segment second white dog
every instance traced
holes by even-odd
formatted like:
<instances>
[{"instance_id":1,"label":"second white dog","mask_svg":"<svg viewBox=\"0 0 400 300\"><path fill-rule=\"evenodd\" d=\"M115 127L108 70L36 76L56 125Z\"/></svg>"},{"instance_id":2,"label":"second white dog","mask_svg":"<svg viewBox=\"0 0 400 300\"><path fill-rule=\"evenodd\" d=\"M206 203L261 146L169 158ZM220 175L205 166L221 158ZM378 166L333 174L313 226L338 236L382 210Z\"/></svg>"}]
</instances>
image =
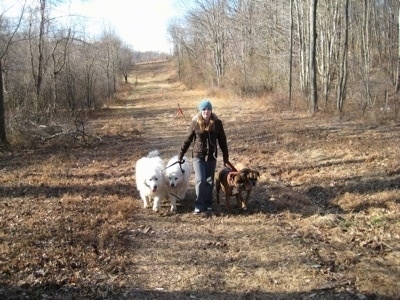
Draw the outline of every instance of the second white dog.
<instances>
[{"instance_id":1,"label":"second white dog","mask_svg":"<svg viewBox=\"0 0 400 300\"><path fill-rule=\"evenodd\" d=\"M166 190L165 188L166 184L164 175L163 171L165 168L164 163L162 159L159 155L158 150L154 150L145 157L140 158L136 163L136 185L141 197L143 201L144 208L148 208L152 200L153 202L153 211L159 211L160 209L161 200L166 198Z\"/></svg>"},{"instance_id":2,"label":"second white dog","mask_svg":"<svg viewBox=\"0 0 400 300\"><path fill-rule=\"evenodd\" d=\"M167 190L171 205L171 211L176 211L177 209L176 204L177 200L182 200L184 199L190 184L190 177L192 172L192 168L189 161L186 156L183 158L185 163L181 164L177 163L178 159L178 155L176 155L170 159L165 170L165 174L167 182Z\"/></svg>"}]
</instances>

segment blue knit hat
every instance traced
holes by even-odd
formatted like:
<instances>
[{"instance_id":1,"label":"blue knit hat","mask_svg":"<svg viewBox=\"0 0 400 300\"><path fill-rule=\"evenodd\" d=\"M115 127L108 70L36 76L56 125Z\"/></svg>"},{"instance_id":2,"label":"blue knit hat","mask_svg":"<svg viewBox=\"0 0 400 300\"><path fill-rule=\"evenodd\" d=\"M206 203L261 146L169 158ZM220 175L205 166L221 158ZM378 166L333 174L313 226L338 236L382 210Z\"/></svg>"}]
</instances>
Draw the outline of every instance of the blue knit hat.
<instances>
[{"instance_id":1,"label":"blue knit hat","mask_svg":"<svg viewBox=\"0 0 400 300\"><path fill-rule=\"evenodd\" d=\"M202 110L208 108L206 109L212 110L212 105L210 101L206 99L204 99L199 103L198 107L201 112Z\"/></svg>"}]
</instances>

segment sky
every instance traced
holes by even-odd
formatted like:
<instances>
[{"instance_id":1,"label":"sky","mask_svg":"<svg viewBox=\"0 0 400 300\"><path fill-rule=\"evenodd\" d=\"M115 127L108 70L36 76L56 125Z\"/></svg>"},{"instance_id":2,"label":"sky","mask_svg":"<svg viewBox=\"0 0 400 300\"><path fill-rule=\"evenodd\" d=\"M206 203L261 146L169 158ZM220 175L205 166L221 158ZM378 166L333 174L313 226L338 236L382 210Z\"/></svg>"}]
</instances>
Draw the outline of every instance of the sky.
<instances>
[{"instance_id":1,"label":"sky","mask_svg":"<svg viewBox=\"0 0 400 300\"><path fill-rule=\"evenodd\" d=\"M170 53L171 49L168 39L167 31L168 19L179 16L174 6L174 0L64 0L62 4L57 7L58 13L73 14L77 14L87 17L87 25L86 30L95 36L103 31L104 28L111 28L120 38L125 43L131 45L135 51L156 51ZM16 2L15 0L0 0L4 4Z\"/></svg>"},{"instance_id":2,"label":"sky","mask_svg":"<svg viewBox=\"0 0 400 300\"><path fill-rule=\"evenodd\" d=\"M88 0L84 1L76 0L72 0L70 4L66 5L70 12L80 14L91 18L88 24L94 24L93 28L102 28L110 26L115 32L125 43L129 44L137 51L157 51L169 53L171 48L168 42L167 30L168 20L177 14L173 7L173 0Z\"/></svg>"}]
</instances>

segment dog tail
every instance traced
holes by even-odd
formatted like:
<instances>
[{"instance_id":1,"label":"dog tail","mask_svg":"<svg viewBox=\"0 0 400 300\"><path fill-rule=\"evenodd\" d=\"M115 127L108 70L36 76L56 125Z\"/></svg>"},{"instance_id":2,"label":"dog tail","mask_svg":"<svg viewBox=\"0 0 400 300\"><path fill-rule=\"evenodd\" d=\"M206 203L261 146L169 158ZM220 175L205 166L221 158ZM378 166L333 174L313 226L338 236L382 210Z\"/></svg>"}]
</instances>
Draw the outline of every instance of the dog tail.
<instances>
[{"instance_id":1,"label":"dog tail","mask_svg":"<svg viewBox=\"0 0 400 300\"><path fill-rule=\"evenodd\" d=\"M154 150L150 152L149 153L147 156L149 158L150 158L154 157L159 156L159 151L158 150Z\"/></svg>"}]
</instances>

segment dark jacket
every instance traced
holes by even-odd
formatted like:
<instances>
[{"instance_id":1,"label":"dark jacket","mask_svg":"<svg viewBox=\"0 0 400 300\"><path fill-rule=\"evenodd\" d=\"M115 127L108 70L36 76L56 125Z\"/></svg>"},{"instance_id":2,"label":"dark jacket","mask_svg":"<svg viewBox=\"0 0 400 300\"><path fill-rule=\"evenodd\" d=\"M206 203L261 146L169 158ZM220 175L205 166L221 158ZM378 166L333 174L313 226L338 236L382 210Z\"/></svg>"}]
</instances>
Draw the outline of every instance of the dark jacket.
<instances>
[{"instance_id":1,"label":"dark jacket","mask_svg":"<svg viewBox=\"0 0 400 300\"><path fill-rule=\"evenodd\" d=\"M201 158L207 160L215 160L218 154L217 147L217 142L222 152L224 164L229 161L229 157L226 137L223 126L222 121L214 114L210 117L214 119L215 125L213 131L202 131L197 121L198 116L195 116L192 120L190 125L188 129L188 134L182 145L180 155L179 157L181 160L189 148L192 142L194 142L193 145L192 157L196 157Z\"/></svg>"}]
</instances>

